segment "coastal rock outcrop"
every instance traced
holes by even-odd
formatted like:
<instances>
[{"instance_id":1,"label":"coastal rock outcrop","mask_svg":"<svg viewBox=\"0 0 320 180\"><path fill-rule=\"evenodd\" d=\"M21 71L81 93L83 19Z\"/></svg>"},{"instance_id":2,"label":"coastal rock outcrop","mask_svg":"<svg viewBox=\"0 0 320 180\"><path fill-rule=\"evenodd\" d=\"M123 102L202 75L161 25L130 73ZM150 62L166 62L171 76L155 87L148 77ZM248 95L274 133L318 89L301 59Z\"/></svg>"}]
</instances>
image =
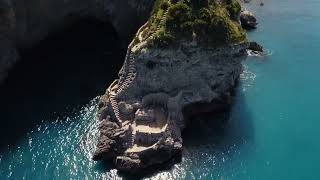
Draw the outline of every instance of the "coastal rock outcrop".
<instances>
[{"instance_id":1,"label":"coastal rock outcrop","mask_svg":"<svg viewBox=\"0 0 320 180\"><path fill-rule=\"evenodd\" d=\"M72 26L72 24L84 18L88 18L107 23L111 23L125 45L132 37L137 30L147 19L153 6L154 2L149 0L67 0L0 0L0 83L7 75L9 69L16 63L19 58L19 50L30 48L43 39L51 34L68 26Z\"/></svg>"},{"instance_id":2,"label":"coastal rock outcrop","mask_svg":"<svg viewBox=\"0 0 320 180\"><path fill-rule=\"evenodd\" d=\"M236 15L240 12L231 4L237 1L222 1L218 4L209 2L200 5L198 0L188 4L183 1L158 0L149 21L140 28L129 46L124 64L119 73L119 78L110 85L105 95L101 97L98 116L101 123L100 129L101 133L93 160L113 160L116 166L120 170L132 173L139 173L147 169L180 157L182 153L183 143L181 132L187 125L186 118L194 114L217 110L223 106L229 106L232 101L231 94L242 71L241 61L245 59L248 46L245 34L236 18L230 14ZM193 109L187 113L186 109ZM191 14L199 14L195 16Z\"/></svg>"},{"instance_id":3,"label":"coastal rock outcrop","mask_svg":"<svg viewBox=\"0 0 320 180\"><path fill-rule=\"evenodd\" d=\"M262 46L256 42L249 42L249 46L248 49L250 50L259 52L263 52L263 46Z\"/></svg>"},{"instance_id":4,"label":"coastal rock outcrop","mask_svg":"<svg viewBox=\"0 0 320 180\"><path fill-rule=\"evenodd\" d=\"M240 17L240 21L243 28L248 30L255 29L258 24L257 20L254 15L254 14L247 10L243 10L242 12L241 10Z\"/></svg>"},{"instance_id":5,"label":"coastal rock outcrop","mask_svg":"<svg viewBox=\"0 0 320 180\"><path fill-rule=\"evenodd\" d=\"M249 42L249 43L248 47L247 52L249 56L254 56L261 57L265 55L266 55L267 51L266 52L262 45L259 44L259 43L252 41L254 42Z\"/></svg>"}]
</instances>

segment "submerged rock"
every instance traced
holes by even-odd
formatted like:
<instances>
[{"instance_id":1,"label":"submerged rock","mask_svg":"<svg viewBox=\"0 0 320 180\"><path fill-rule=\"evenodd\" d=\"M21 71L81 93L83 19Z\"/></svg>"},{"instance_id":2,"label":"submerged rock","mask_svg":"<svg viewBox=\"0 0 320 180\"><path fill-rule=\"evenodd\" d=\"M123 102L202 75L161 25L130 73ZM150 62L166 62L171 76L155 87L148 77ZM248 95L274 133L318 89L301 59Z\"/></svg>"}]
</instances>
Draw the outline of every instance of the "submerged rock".
<instances>
[{"instance_id":1,"label":"submerged rock","mask_svg":"<svg viewBox=\"0 0 320 180\"><path fill-rule=\"evenodd\" d=\"M93 160L101 160L112 159L119 170L134 173L140 173L147 169L181 157L183 145L181 132L187 125L186 118L195 114L222 109L221 106L229 106L232 92L242 71L241 61L245 59L248 45L240 25L235 21L230 19L216 28L223 26L227 32L220 34L213 34L209 37L200 29L195 30L189 29L182 37L174 33L170 27L168 21L175 21L171 11L181 7L187 15L187 21L192 23L193 19L188 16L189 7L179 2L173 5L168 0L166 5L161 5L161 9L157 16L152 16L148 22L140 28L129 47L124 64L119 73L119 79L110 85L105 95L101 99L98 117L103 124L100 128L101 134ZM212 14L213 18L223 15L228 12L219 5L215 11L220 10L218 14ZM202 28L208 22L202 21ZM238 33L231 36L229 33ZM211 9L207 8L209 14Z\"/></svg>"}]
</instances>

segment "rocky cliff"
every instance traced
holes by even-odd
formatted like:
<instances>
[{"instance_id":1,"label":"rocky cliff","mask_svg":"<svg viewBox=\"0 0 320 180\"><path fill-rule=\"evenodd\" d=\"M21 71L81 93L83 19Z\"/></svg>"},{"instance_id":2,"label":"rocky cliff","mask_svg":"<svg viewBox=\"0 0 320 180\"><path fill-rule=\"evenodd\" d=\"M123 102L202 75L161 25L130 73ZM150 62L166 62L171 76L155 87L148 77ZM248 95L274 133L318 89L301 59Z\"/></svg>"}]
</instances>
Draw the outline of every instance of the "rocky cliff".
<instances>
[{"instance_id":1,"label":"rocky cliff","mask_svg":"<svg viewBox=\"0 0 320 180\"><path fill-rule=\"evenodd\" d=\"M187 124L185 120L189 115L216 110L231 103L231 95L242 70L241 62L246 56L246 49L248 45L245 35L238 22L240 9L236 1L181 1L157 0L154 8L152 17L139 30L128 48L127 55L123 66L119 73L119 79L110 85L105 95L101 98L99 106L100 133L101 133L93 160L113 160L118 169L133 173L138 173L149 168L169 161L181 155L183 144L181 132Z\"/></svg>"},{"instance_id":2,"label":"rocky cliff","mask_svg":"<svg viewBox=\"0 0 320 180\"><path fill-rule=\"evenodd\" d=\"M29 48L52 33L84 18L90 18L112 24L122 40L127 41L148 18L153 5L153 1L147 0L0 0L0 83L6 76L8 71L15 63L19 58L19 49Z\"/></svg>"}]
</instances>

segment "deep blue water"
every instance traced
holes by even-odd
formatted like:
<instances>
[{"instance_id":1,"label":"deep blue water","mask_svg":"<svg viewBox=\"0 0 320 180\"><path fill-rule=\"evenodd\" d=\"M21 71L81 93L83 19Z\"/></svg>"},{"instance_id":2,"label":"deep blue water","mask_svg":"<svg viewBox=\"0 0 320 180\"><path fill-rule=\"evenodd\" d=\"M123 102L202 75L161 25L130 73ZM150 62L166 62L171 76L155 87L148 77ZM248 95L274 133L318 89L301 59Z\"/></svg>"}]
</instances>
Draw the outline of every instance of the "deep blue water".
<instances>
[{"instance_id":1,"label":"deep blue water","mask_svg":"<svg viewBox=\"0 0 320 180\"><path fill-rule=\"evenodd\" d=\"M299 1L295 0L270 0L265 2L265 6L261 7L255 1L249 7L257 16L260 23L258 29L249 33L249 37L259 42L270 50L271 54L265 57L249 57L244 63L245 68L230 117L225 129L218 132L209 126L200 130L190 130L185 138L185 149L182 162L176 165L170 170L161 172L150 177L156 179L251 179L255 180L284 179L300 180L309 179L320 180L320 147L319 138L320 116L318 108L320 104L320 96L316 93L320 92L319 60L320 52L320 1L314 0ZM0 151L0 179L122 179L113 168L90 160L97 134L95 117L97 97L91 97L92 93L85 96L92 101L85 101L81 107L76 107L71 111L50 116L50 120L44 115L36 113L42 121L38 122L27 131L27 135L17 139L13 146ZM50 108L42 108L50 114L58 110L52 110L53 105L60 106L61 104L54 101ZM17 122L25 120L24 114L13 117L20 117ZM1 135L1 139L9 138L11 131L5 135ZM39 99L41 103L46 104L46 99ZM10 100L17 101L16 97L12 96ZM104 79L105 84L112 80ZM96 91L97 95L104 91Z\"/></svg>"}]
</instances>

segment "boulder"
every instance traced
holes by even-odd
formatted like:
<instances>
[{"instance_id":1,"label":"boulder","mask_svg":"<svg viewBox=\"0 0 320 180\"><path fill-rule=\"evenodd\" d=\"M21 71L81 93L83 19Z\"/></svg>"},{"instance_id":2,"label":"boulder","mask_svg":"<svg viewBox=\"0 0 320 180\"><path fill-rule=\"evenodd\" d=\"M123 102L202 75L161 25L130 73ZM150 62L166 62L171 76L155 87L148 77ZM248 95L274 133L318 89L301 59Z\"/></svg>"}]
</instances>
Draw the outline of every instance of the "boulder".
<instances>
[{"instance_id":1,"label":"boulder","mask_svg":"<svg viewBox=\"0 0 320 180\"><path fill-rule=\"evenodd\" d=\"M124 145L127 138L126 135L126 131L120 127L117 123L113 122L110 121L110 117L102 121L99 127L100 135L98 140L98 144L97 144L95 153L93 155L92 159L96 161L100 160L104 160L113 159L120 153L124 150L125 146Z\"/></svg>"},{"instance_id":2,"label":"boulder","mask_svg":"<svg viewBox=\"0 0 320 180\"><path fill-rule=\"evenodd\" d=\"M258 25L257 20L253 14L252 12L251 14L251 12L247 10L243 10L240 14L240 21L243 28L247 30L255 29L257 25Z\"/></svg>"},{"instance_id":3,"label":"boulder","mask_svg":"<svg viewBox=\"0 0 320 180\"><path fill-rule=\"evenodd\" d=\"M262 46L256 42L249 42L249 45L248 49L254 51L259 52L263 52L263 46Z\"/></svg>"},{"instance_id":4,"label":"boulder","mask_svg":"<svg viewBox=\"0 0 320 180\"><path fill-rule=\"evenodd\" d=\"M127 115L128 115L132 114L134 109L132 105L128 104L127 104L124 102L120 102L119 105L119 111L124 114Z\"/></svg>"}]
</instances>

